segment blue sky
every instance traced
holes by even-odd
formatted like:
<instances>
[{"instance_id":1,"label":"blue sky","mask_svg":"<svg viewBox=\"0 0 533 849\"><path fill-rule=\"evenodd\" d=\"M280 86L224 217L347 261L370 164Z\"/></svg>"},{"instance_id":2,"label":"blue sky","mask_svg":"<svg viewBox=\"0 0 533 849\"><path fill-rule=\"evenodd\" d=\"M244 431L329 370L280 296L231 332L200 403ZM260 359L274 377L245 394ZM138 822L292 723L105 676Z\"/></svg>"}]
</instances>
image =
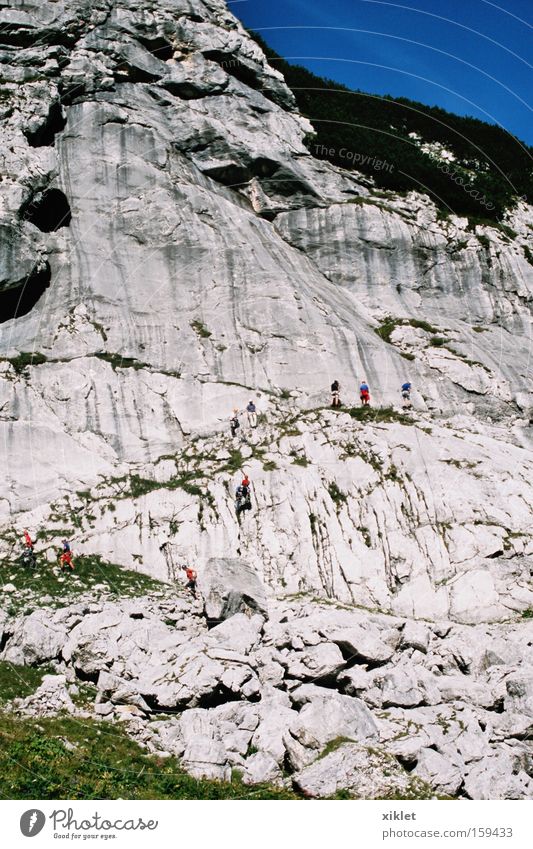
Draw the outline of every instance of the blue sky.
<instances>
[{"instance_id":1,"label":"blue sky","mask_svg":"<svg viewBox=\"0 0 533 849\"><path fill-rule=\"evenodd\" d=\"M407 97L454 112L499 124L528 143L533 144L532 95L533 87L533 0L399 0L393 3L386 0L239 0L227 4L247 27L256 30L274 50L290 61L306 66L315 73L368 92Z\"/></svg>"}]
</instances>

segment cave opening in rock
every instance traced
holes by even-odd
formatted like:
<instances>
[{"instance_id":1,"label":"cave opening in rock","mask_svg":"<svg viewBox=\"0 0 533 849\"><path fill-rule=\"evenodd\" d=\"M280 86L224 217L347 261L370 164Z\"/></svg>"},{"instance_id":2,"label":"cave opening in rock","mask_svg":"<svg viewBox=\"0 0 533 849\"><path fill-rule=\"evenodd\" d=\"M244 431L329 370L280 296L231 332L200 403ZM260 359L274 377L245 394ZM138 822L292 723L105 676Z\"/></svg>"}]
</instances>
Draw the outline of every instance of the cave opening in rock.
<instances>
[{"instance_id":1,"label":"cave opening in rock","mask_svg":"<svg viewBox=\"0 0 533 849\"><path fill-rule=\"evenodd\" d=\"M24 133L29 144L33 147L50 146L54 145L56 134L62 132L66 124L66 119L63 115L61 105L59 101L55 101L51 106L47 115L43 122L36 130L32 131L28 130Z\"/></svg>"},{"instance_id":2,"label":"cave opening in rock","mask_svg":"<svg viewBox=\"0 0 533 849\"><path fill-rule=\"evenodd\" d=\"M42 194L34 197L25 207L21 213L21 217L37 226L42 232L54 232L63 227L69 227L72 217L69 203L63 192L58 189L46 189Z\"/></svg>"},{"instance_id":3,"label":"cave opening in rock","mask_svg":"<svg viewBox=\"0 0 533 849\"><path fill-rule=\"evenodd\" d=\"M138 37L138 41L156 58L166 62L174 57L174 49L170 42L162 37L155 37L151 38L145 37Z\"/></svg>"},{"instance_id":4,"label":"cave opening in rock","mask_svg":"<svg viewBox=\"0 0 533 849\"><path fill-rule=\"evenodd\" d=\"M15 286L5 290L0 291L0 323L26 315L32 310L50 284L51 280L51 270L47 261L41 269L36 269L26 278Z\"/></svg>"},{"instance_id":5,"label":"cave opening in rock","mask_svg":"<svg viewBox=\"0 0 533 849\"><path fill-rule=\"evenodd\" d=\"M257 90L262 88L262 84L259 75L258 71L243 63L239 58L237 54L226 52L216 49L203 50L203 54L206 59L216 62L227 73L249 87Z\"/></svg>"}]
</instances>

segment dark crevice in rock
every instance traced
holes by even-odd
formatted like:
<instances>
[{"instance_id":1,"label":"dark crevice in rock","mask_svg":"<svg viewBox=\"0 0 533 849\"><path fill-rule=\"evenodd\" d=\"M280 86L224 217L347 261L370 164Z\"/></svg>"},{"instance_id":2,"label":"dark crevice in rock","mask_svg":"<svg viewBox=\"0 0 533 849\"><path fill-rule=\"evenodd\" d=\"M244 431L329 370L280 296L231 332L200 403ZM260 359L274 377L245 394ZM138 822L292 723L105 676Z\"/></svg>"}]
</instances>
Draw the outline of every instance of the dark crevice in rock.
<instances>
[{"instance_id":1,"label":"dark crevice in rock","mask_svg":"<svg viewBox=\"0 0 533 849\"><path fill-rule=\"evenodd\" d=\"M70 225L72 216L68 200L62 191L52 188L33 196L20 211L20 217L30 222L43 232L53 232Z\"/></svg>"},{"instance_id":2,"label":"dark crevice in rock","mask_svg":"<svg viewBox=\"0 0 533 849\"><path fill-rule=\"evenodd\" d=\"M214 49L203 51L204 58L216 62L225 72L251 88L258 90L262 89L261 79L259 73L259 68L257 71L247 65L233 53L223 51Z\"/></svg>"},{"instance_id":3,"label":"dark crevice in rock","mask_svg":"<svg viewBox=\"0 0 533 849\"><path fill-rule=\"evenodd\" d=\"M418 758L414 755L395 755L396 759L405 770L407 772L411 774L416 767L418 762Z\"/></svg>"},{"instance_id":4,"label":"dark crevice in rock","mask_svg":"<svg viewBox=\"0 0 533 849\"><path fill-rule=\"evenodd\" d=\"M74 667L75 674L80 681L84 682L88 682L96 684L98 680L99 675L99 671L91 672L87 672L79 667Z\"/></svg>"},{"instance_id":5,"label":"dark crevice in rock","mask_svg":"<svg viewBox=\"0 0 533 849\"><path fill-rule=\"evenodd\" d=\"M0 653L3 651L7 643L11 637L13 633L3 632L1 633L0 634Z\"/></svg>"},{"instance_id":6,"label":"dark crevice in rock","mask_svg":"<svg viewBox=\"0 0 533 849\"><path fill-rule=\"evenodd\" d=\"M490 554L486 555L487 559L492 559L505 556L504 555L504 551L500 549Z\"/></svg>"},{"instance_id":7,"label":"dark crevice in rock","mask_svg":"<svg viewBox=\"0 0 533 849\"><path fill-rule=\"evenodd\" d=\"M147 37L137 36L137 40L156 58L162 61L167 61L173 58L174 49L169 41L162 37Z\"/></svg>"},{"instance_id":8,"label":"dark crevice in rock","mask_svg":"<svg viewBox=\"0 0 533 849\"><path fill-rule=\"evenodd\" d=\"M201 697L198 704L198 708L207 709L214 708L229 702L239 701L243 700L240 694L230 690L220 683L215 690Z\"/></svg>"},{"instance_id":9,"label":"dark crevice in rock","mask_svg":"<svg viewBox=\"0 0 533 849\"><path fill-rule=\"evenodd\" d=\"M343 670L337 670L337 673L327 674L321 677L316 677L311 675L303 680L303 685L308 683L328 689L334 690L338 693L343 694L342 686L339 682L336 676Z\"/></svg>"},{"instance_id":10,"label":"dark crevice in rock","mask_svg":"<svg viewBox=\"0 0 533 849\"><path fill-rule=\"evenodd\" d=\"M233 188L237 188L248 183L252 175L250 171L246 166L235 163L229 163L225 165L203 168L201 169L203 174L222 184L226 187Z\"/></svg>"},{"instance_id":11,"label":"dark crevice in rock","mask_svg":"<svg viewBox=\"0 0 533 849\"><path fill-rule=\"evenodd\" d=\"M505 698L501 697L495 701L492 705L486 707L485 710L491 712L500 713L504 713L504 699Z\"/></svg>"},{"instance_id":12,"label":"dark crevice in rock","mask_svg":"<svg viewBox=\"0 0 533 849\"><path fill-rule=\"evenodd\" d=\"M130 83L137 84L144 84L158 82L163 74L149 72L124 59L116 66L113 76L118 84Z\"/></svg>"},{"instance_id":13,"label":"dark crevice in rock","mask_svg":"<svg viewBox=\"0 0 533 849\"><path fill-rule=\"evenodd\" d=\"M39 300L51 283L51 270L47 261L42 268L36 269L26 278L18 284L0 292L0 323L13 319L19 318L29 313Z\"/></svg>"},{"instance_id":14,"label":"dark crevice in rock","mask_svg":"<svg viewBox=\"0 0 533 849\"><path fill-rule=\"evenodd\" d=\"M389 661L388 659L382 660L372 660L360 654L354 654L353 647L344 643L340 640L333 640L340 650L346 663L344 669L350 669L354 667L363 665L368 672L386 665Z\"/></svg>"},{"instance_id":15,"label":"dark crevice in rock","mask_svg":"<svg viewBox=\"0 0 533 849\"><path fill-rule=\"evenodd\" d=\"M175 707L162 707L158 702L155 696L143 693L142 697L152 713L154 714L171 715L180 713L187 708L187 704L181 704Z\"/></svg>"},{"instance_id":16,"label":"dark crevice in rock","mask_svg":"<svg viewBox=\"0 0 533 849\"><path fill-rule=\"evenodd\" d=\"M28 130L23 133L31 147L51 146L54 145L55 137L58 133L62 132L66 124L66 119L63 115L60 102L56 100L50 107L48 114L41 125L37 129L32 131Z\"/></svg>"}]
</instances>

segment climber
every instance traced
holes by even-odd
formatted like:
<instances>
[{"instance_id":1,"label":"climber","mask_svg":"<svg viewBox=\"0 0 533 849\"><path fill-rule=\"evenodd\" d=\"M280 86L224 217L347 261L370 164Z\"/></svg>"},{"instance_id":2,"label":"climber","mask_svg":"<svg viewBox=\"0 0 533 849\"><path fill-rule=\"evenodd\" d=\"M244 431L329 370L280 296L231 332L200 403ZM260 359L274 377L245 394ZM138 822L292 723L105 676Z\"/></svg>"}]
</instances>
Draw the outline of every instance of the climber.
<instances>
[{"instance_id":1,"label":"climber","mask_svg":"<svg viewBox=\"0 0 533 849\"><path fill-rule=\"evenodd\" d=\"M195 570L190 567L182 566L182 570L186 571L187 583L187 587L191 592L194 598L196 598L196 592L197 574Z\"/></svg>"},{"instance_id":2,"label":"climber","mask_svg":"<svg viewBox=\"0 0 533 849\"><path fill-rule=\"evenodd\" d=\"M340 399L340 386L339 381L335 380L331 385L331 390L332 398L331 407L333 408L342 406Z\"/></svg>"},{"instance_id":3,"label":"climber","mask_svg":"<svg viewBox=\"0 0 533 849\"><path fill-rule=\"evenodd\" d=\"M19 561L22 566L36 567L36 558L34 550L34 542L26 529L25 528L24 533L25 541Z\"/></svg>"},{"instance_id":4,"label":"climber","mask_svg":"<svg viewBox=\"0 0 533 849\"><path fill-rule=\"evenodd\" d=\"M408 409L411 405L411 400L410 395L412 386L411 383L406 381L401 387L401 391L403 402L403 406Z\"/></svg>"},{"instance_id":5,"label":"climber","mask_svg":"<svg viewBox=\"0 0 533 849\"><path fill-rule=\"evenodd\" d=\"M360 399L363 406L370 406L370 393L368 384L364 380L360 386Z\"/></svg>"},{"instance_id":6,"label":"climber","mask_svg":"<svg viewBox=\"0 0 533 849\"><path fill-rule=\"evenodd\" d=\"M245 498L249 496L249 488L250 490L251 483L246 473L243 478L241 483L242 493Z\"/></svg>"},{"instance_id":7,"label":"climber","mask_svg":"<svg viewBox=\"0 0 533 849\"><path fill-rule=\"evenodd\" d=\"M24 545L19 559L20 566L34 568L37 564L36 557L34 552L32 548L27 545Z\"/></svg>"},{"instance_id":8,"label":"climber","mask_svg":"<svg viewBox=\"0 0 533 849\"><path fill-rule=\"evenodd\" d=\"M63 539L62 542L63 549L61 554L59 556L59 561L62 572L67 566L72 571L74 571L74 564L72 558L72 553L70 543L65 539Z\"/></svg>"},{"instance_id":9,"label":"climber","mask_svg":"<svg viewBox=\"0 0 533 849\"><path fill-rule=\"evenodd\" d=\"M255 403L251 399L246 408L248 416L248 420L249 424L254 429L257 425L257 412Z\"/></svg>"},{"instance_id":10,"label":"climber","mask_svg":"<svg viewBox=\"0 0 533 849\"><path fill-rule=\"evenodd\" d=\"M248 481L248 485L244 486L244 482L237 487L235 495L235 503L236 513L238 518L243 511L251 509L251 499L249 487L250 483L248 479L244 479Z\"/></svg>"},{"instance_id":11,"label":"climber","mask_svg":"<svg viewBox=\"0 0 533 849\"><path fill-rule=\"evenodd\" d=\"M239 417L239 411L236 407L233 412L232 416L230 420L230 428L232 437L235 437L240 426Z\"/></svg>"}]
</instances>

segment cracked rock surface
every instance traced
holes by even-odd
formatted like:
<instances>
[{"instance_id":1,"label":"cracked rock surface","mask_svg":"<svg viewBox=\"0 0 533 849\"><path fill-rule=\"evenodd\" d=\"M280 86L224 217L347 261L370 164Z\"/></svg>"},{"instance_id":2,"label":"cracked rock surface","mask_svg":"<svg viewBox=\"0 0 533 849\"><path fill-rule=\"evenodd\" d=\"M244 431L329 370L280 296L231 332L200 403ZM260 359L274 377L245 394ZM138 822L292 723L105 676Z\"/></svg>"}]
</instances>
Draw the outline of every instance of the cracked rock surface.
<instances>
[{"instance_id":1,"label":"cracked rock surface","mask_svg":"<svg viewBox=\"0 0 533 849\"><path fill-rule=\"evenodd\" d=\"M10 705L24 716L66 712L123 723L150 750L177 754L191 774L227 780L237 767L247 782L289 783L308 796L398 794L500 799L533 797L533 515L530 342L533 269L530 260L532 211L523 201L506 217L507 230L476 225L452 215L444 222L426 195L378 195L369 179L314 159L303 142L312 129L282 79L222 0L15 0L0 10L0 453L4 472L0 489L0 550L3 597L1 658L15 664L53 667L35 693ZM36 549L42 567L52 570L59 539L68 534L76 553L152 576L160 589L126 598L95 586L89 594L66 590L61 604L20 586L13 566L24 527L40 535ZM254 398L260 423L229 438L229 416ZM232 494L244 471L252 479L252 510L236 518ZM183 563L198 570L198 600L183 594ZM355 408L359 381L369 381L374 408L367 414ZM399 388L408 377L413 383L413 408L402 410ZM343 410L330 411L328 387L340 380ZM82 708L73 696L82 684L91 692Z\"/></svg>"}]
</instances>

